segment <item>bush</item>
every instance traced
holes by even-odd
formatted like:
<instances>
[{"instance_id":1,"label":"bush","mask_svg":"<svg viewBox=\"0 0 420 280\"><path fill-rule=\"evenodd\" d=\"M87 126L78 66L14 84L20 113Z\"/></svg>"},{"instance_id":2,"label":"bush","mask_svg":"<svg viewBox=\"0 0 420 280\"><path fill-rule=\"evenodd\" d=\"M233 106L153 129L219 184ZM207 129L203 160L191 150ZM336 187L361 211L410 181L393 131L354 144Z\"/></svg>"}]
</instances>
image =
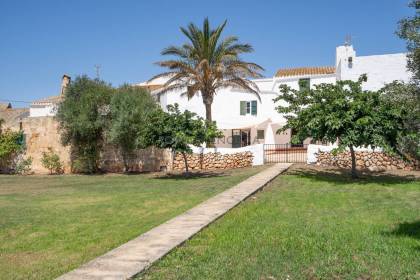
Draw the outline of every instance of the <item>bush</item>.
<instances>
[{"instance_id":1,"label":"bush","mask_svg":"<svg viewBox=\"0 0 420 280\"><path fill-rule=\"evenodd\" d=\"M25 159L21 156L18 156L14 164L14 168L13 173L15 174L26 175L30 174L32 166L32 157L29 157Z\"/></svg>"},{"instance_id":2,"label":"bush","mask_svg":"<svg viewBox=\"0 0 420 280\"><path fill-rule=\"evenodd\" d=\"M43 166L44 167L50 171L50 174L59 174L63 173L63 164L61 163L59 155L55 153L52 149L53 148L48 148L48 152L43 152L42 155L41 162Z\"/></svg>"},{"instance_id":3,"label":"bush","mask_svg":"<svg viewBox=\"0 0 420 280\"><path fill-rule=\"evenodd\" d=\"M15 132L10 130L0 131L0 170L7 172L12 171L14 166L14 159L23 151L23 147L21 143L22 136L22 132Z\"/></svg>"}]
</instances>

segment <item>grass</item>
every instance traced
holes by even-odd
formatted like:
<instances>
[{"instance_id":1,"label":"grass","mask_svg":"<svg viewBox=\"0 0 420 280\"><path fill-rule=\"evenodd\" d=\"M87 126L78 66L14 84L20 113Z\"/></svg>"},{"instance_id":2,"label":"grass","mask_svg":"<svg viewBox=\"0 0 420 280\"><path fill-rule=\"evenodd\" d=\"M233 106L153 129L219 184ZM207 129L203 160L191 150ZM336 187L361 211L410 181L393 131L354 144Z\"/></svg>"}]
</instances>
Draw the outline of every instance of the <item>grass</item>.
<instances>
[{"instance_id":1,"label":"grass","mask_svg":"<svg viewBox=\"0 0 420 280\"><path fill-rule=\"evenodd\" d=\"M52 279L114 248L181 213L210 197L236 184L264 168L248 168L221 172L196 174L187 179L181 176L132 175L70 176L14 176L0 175L0 279Z\"/></svg>"},{"instance_id":2,"label":"grass","mask_svg":"<svg viewBox=\"0 0 420 280\"><path fill-rule=\"evenodd\" d=\"M143 274L137 276L138 279L345 279L420 279L420 181L408 176L379 175L369 174L355 181L351 180L348 175L337 170L316 170L304 167L292 169L272 182L265 190L252 197L162 259Z\"/></svg>"}]
</instances>

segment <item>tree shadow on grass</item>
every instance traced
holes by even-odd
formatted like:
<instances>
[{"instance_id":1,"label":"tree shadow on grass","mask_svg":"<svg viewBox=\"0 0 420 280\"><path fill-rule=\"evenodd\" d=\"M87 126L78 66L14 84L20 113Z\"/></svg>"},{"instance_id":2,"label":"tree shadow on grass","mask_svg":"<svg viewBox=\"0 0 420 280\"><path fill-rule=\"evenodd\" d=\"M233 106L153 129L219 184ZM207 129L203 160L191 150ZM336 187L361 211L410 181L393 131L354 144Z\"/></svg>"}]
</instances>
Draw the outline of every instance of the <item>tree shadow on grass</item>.
<instances>
[{"instance_id":1,"label":"tree shadow on grass","mask_svg":"<svg viewBox=\"0 0 420 280\"><path fill-rule=\"evenodd\" d=\"M230 175L224 172L208 171L196 171L198 172L193 171L195 172L190 172L186 174L184 173L168 173L161 175L156 176L155 178L160 179L185 180L192 179L208 178L221 177L224 177Z\"/></svg>"},{"instance_id":2,"label":"tree shadow on grass","mask_svg":"<svg viewBox=\"0 0 420 280\"><path fill-rule=\"evenodd\" d=\"M358 171L359 178L354 179L351 177L350 170L346 169L336 168L322 168L304 167L302 168L293 168L289 170L286 174L292 175L296 175L304 178L308 178L314 181L320 182L324 182L333 183L338 185L351 184L357 183L358 184L367 184L374 183L384 185L389 185L406 183L410 182L419 181L420 183L420 180L413 175L398 175L382 172Z\"/></svg>"},{"instance_id":3,"label":"tree shadow on grass","mask_svg":"<svg viewBox=\"0 0 420 280\"><path fill-rule=\"evenodd\" d=\"M388 235L403 236L415 238L420 240L420 220L416 220L418 221L410 222L405 222L401 223L393 230L389 232L387 232Z\"/></svg>"}]
</instances>

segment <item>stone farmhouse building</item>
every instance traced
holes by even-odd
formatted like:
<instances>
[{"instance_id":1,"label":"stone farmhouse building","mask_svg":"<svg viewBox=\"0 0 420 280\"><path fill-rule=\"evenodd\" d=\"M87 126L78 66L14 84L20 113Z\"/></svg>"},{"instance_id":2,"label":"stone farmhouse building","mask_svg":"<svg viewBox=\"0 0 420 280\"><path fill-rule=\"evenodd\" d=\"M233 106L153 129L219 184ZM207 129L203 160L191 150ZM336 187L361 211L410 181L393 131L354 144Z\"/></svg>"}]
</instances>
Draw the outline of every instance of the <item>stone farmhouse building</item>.
<instances>
[{"instance_id":1,"label":"stone farmhouse building","mask_svg":"<svg viewBox=\"0 0 420 280\"><path fill-rule=\"evenodd\" d=\"M335 60L336 65L279 69L273 77L253 80L259 86L261 101L254 94L233 89L223 89L216 93L212 107L212 117L216 122L219 129L223 130L225 137L216 142L216 147L228 147L239 148L257 143L268 144L283 144L290 143L292 131L287 131L281 134L276 133L286 122L285 118L276 111L276 105L272 100L279 95L279 85L284 84L295 89L303 87L312 87L317 84L324 83L334 83L339 80L356 80L363 74L367 74L368 80L364 85L365 90L378 90L386 84L395 80L408 81L410 76L406 68L407 59L405 53L363 56L357 56L353 46L348 44L336 47ZM189 99L180 95L181 91L165 93L159 96L159 102L163 108L170 104L178 103L181 110L190 110L205 118L205 108L199 95ZM157 92L165 82L164 78L137 84L148 89L153 93Z\"/></svg>"}]
</instances>

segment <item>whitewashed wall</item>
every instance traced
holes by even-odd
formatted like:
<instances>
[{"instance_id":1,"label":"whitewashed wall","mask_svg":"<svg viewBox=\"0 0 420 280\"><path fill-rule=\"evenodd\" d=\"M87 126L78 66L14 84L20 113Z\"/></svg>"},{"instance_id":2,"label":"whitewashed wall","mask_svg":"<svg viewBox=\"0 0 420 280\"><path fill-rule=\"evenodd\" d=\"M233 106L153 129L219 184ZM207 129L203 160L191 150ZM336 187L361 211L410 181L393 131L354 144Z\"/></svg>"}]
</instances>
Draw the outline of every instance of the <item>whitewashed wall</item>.
<instances>
[{"instance_id":1,"label":"whitewashed wall","mask_svg":"<svg viewBox=\"0 0 420 280\"><path fill-rule=\"evenodd\" d=\"M29 109L29 116L32 117L36 117L55 116L56 114L56 106L54 105L47 105L43 106L31 106Z\"/></svg>"},{"instance_id":2,"label":"whitewashed wall","mask_svg":"<svg viewBox=\"0 0 420 280\"><path fill-rule=\"evenodd\" d=\"M410 74L407 70L407 58L405 53L363 56L357 56L352 46L341 46L336 49L337 79L340 80L350 80L357 81L361 74L367 74L367 82L362 85L365 90L378 90L388 83L390 83L396 80L407 82L410 78ZM351 68L349 64L349 57L352 57L353 61Z\"/></svg>"}]
</instances>

